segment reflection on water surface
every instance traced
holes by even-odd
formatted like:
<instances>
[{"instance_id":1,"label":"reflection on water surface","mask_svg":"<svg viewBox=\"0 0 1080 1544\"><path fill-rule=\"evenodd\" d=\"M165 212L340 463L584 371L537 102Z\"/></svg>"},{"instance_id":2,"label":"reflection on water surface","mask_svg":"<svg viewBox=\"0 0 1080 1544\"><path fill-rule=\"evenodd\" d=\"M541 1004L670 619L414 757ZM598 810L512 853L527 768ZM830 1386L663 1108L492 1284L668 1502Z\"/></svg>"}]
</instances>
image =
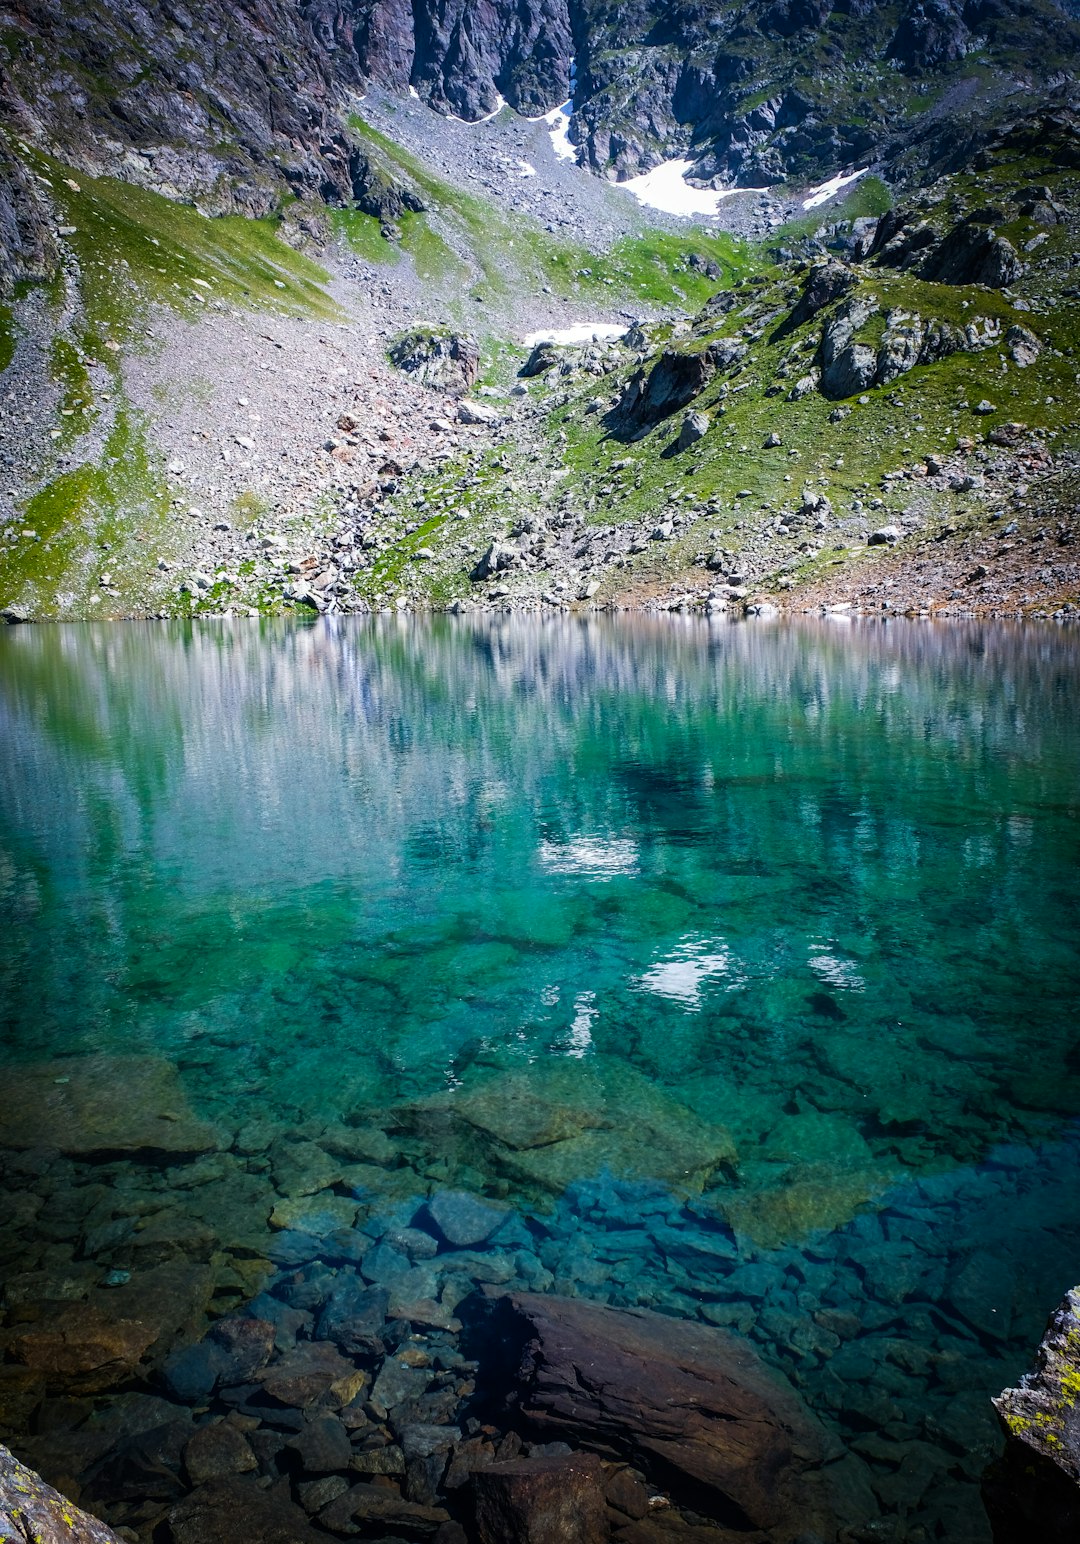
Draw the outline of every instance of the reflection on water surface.
<instances>
[{"instance_id":1,"label":"reflection on water surface","mask_svg":"<svg viewBox=\"0 0 1080 1544\"><path fill-rule=\"evenodd\" d=\"M1066 634L990 627L734 626L690 620L392 619L301 627L237 624L11 629L0 637L0 1051L17 1088L44 1076L75 1100L86 1056L108 1056L115 1087L163 1066L164 1124L210 1123L218 1156L163 1168L109 1111L109 1142L85 1132L38 1184L13 1169L8 1188L30 1194L3 1229L11 1302L48 1298L58 1271L89 1291L109 1270L134 1273L166 1261L219 1262L216 1313L260 1289L259 1261L412 1204L435 1186L487 1192L516 1208L514 1247L493 1245L513 1282L692 1316L748 1334L844 1440L842 1505L857 1524L882 1510L905 1537L983 1537L975 1480L996 1438L985 1394L1014 1379L1080 1258L1077 1181L1080 736L1077 644ZM325 1145L342 1124L370 1135L345 1165ZM27 1150L27 1119L10 1117L7 1146Z\"/></svg>"}]
</instances>

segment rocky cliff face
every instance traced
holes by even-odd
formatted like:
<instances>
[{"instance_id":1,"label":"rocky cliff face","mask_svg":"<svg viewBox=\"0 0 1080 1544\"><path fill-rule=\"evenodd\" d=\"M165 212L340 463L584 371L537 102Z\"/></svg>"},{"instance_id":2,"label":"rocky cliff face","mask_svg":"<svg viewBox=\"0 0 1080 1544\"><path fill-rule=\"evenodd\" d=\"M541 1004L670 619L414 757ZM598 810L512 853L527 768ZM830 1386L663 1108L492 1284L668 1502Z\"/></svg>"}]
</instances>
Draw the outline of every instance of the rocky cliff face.
<instances>
[{"instance_id":1,"label":"rocky cliff face","mask_svg":"<svg viewBox=\"0 0 1080 1544\"><path fill-rule=\"evenodd\" d=\"M993 118L998 97L1038 96L1066 77L1080 50L1080 27L1050 0L907 0L899 9L867 0L683 0L263 0L143 3L139 0L21 0L0 10L0 127L87 169L105 171L219 212L263 213L289 193L342 203L370 193L370 168L349 139L344 116L350 97L370 83L415 91L439 111L475 121L506 102L533 117L574 96L573 136L585 165L619 179L676 154L687 155L702 180L753 187L796 175L811 181L859 160L901 154L920 119L955 127L955 106L971 122L972 98L959 89L969 53L979 52L979 114ZM41 259L50 223L6 174L0 231L17 268L30 274ZM925 136L924 161L944 153L943 144Z\"/></svg>"}]
</instances>

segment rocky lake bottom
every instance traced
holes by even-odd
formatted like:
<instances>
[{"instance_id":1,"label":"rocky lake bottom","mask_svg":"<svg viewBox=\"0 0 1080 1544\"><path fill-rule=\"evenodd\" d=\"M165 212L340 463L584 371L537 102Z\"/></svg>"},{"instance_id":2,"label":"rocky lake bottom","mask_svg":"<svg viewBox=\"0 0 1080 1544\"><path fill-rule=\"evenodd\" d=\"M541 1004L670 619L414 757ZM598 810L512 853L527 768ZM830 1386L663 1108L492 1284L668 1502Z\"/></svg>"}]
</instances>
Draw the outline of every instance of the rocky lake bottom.
<instances>
[{"instance_id":1,"label":"rocky lake bottom","mask_svg":"<svg viewBox=\"0 0 1080 1544\"><path fill-rule=\"evenodd\" d=\"M207 1544L234 1537L239 1516L262 1539L490 1540L499 1536L493 1464L554 1462L605 1463L596 1535L632 1543L989 1540L980 1483L1003 1442L990 1399L1028 1367L1048 1313L1078 1277L1080 1154L1077 639L1065 628L492 616L25 628L0 634L1 1287L0 1440L71 1498L135 1539ZM737 1462L691 1419L669 1425L682 1399L757 1433ZM584 1346L607 1371L595 1388L582 1371Z\"/></svg>"}]
</instances>

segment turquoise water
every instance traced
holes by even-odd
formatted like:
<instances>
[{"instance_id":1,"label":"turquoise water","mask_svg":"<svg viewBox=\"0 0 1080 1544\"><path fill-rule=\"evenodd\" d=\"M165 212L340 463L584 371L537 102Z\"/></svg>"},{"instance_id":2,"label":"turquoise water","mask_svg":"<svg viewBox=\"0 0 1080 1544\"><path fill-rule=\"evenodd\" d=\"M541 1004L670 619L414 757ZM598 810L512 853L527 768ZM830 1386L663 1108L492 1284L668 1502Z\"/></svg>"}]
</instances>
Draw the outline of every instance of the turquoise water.
<instances>
[{"instance_id":1,"label":"turquoise water","mask_svg":"<svg viewBox=\"0 0 1080 1544\"><path fill-rule=\"evenodd\" d=\"M256 623L9 629L0 636L0 1055L12 1065L97 1054L164 1058L190 1111L218 1126L223 1149L252 1126L309 1135L340 1120L386 1134L351 1183L367 1209L391 1208L440 1184L485 1191L532 1219L538 1285L703 1316L751 1335L861 1456L846 1485L850 1513L954 1520L981 1538L976 1473L996 1438L985 1394L1021 1372L1051 1304L1080 1276L1074 1116L1080 1111L1080 713L1080 642L1066 633L989 626L777 625L665 620L392 619L296 626ZM920 1443L946 1455L921 1488L902 1485L873 1442ZM750 1293L724 1286L734 1267L751 1262L774 1272ZM223 1208L214 1220L224 1250L253 1224ZM613 1234L662 1211L662 1221L613 1253ZM724 1248L696 1249L695 1229ZM318 1234L310 1215L290 1230Z\"/></svg>"}]
</instances>

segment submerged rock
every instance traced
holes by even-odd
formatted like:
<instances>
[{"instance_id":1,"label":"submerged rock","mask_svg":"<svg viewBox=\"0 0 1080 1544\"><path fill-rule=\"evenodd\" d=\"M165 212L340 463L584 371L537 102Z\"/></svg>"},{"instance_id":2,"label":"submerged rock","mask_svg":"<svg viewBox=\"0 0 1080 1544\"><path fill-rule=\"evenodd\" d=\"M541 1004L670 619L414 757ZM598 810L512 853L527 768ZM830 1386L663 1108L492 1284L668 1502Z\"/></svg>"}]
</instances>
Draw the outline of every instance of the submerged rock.
<instances>
[{"instance_id":1,"label":"submerged rock","mask_svg":"<svg viewBox=\"0 0 1080 1544\"><path fill-rule=\"evenodd\" d=\"M618 1310L574 1298L512 1293L494 1304L490 1329L501 1335L511 1354L520 1347L510 1395L523 1418L543 1440L562 1439L609 1457L628 1460L697 1511L746 1529L765 1529L782 1538L817 1528L825 1535L829 1509L815 1469L825 1453L823 1432L783 1377L766 1369L745 1341L716 1329L641 1310Z\"/></svg>"},{"instance_id":2,"label":"submerged rock","mask_svg":"<svg viewBox=\"0 0 1080 1544\"><path fill-rule=\"evenodd\" d=\"M201 1153L221 1146L219 1134L208 1124L195 1118L173 1065L158 1057L93 1055L9 1068L5 1090L4 1143L10 1149L30 1149L48 1142L68 1156L147 1151L180 1154Z\"/></svg>"},{"instance_id":3,"label":"submerged rock","mask_svg":"<svg viewBox=\"0 0 1080 1544\"><path fill-rule=\"evenodd\" d=\"M448 1244L455 1248L468 1248L485 1243L507 1219L508 1214L505 1209L488 1204L465 1192L445 1191L434 1195L428 1203L427 1210L432 1220Z\"/></svg>"},{"instance_id":4,"label":"submerged rock","mask_svg":"<svg viewBox=\"0 0 1080 1544\"><path fill-rule=\"evenodd\" d=\"M326 1535L311 1527L305 1512L277 1490L268 1492L258 1487L254 1479L233 1476L208 1482L176 1504L169 1513L166 1536L171 1544L235 1544L239 1539L255 1541L259 1544L325 1544Z\"/></svg>"},{"instance_id":5,"label":"submerged rock","mask_svg":"<svg viewBox=\"0 0 1080 1544\"><path fill-rule=\"evenodd\" d=\"M609 1171L617 1177L643 1177L664 1179L680 1194L696 1193L735 1164L735 1149L726 1128L704 1120L634 1069L611 1058L595 1057L588 1065L546 1066L541 1075L517 1071L488 1078L468 1088L400 1107L395 1112L405 1129L430 1140L453 1165L471 1165L486 1173L494 1172L534 1192L560 1192L583 1175Z\"/></svg>"},{"instance_id":6,"label":"submerged rock","mask_svg":"<svg viewBox=\"0 0 1080 1544\"><path fill-rule=\"evenodd\" d=\"M476 1523L481 1544L603 1544L608 1537L603 1480L603 1465L594 1454L566 1454L498 1463L477 1471L472 1479L476 1498Z\"/></svg>"}]
</instances>

